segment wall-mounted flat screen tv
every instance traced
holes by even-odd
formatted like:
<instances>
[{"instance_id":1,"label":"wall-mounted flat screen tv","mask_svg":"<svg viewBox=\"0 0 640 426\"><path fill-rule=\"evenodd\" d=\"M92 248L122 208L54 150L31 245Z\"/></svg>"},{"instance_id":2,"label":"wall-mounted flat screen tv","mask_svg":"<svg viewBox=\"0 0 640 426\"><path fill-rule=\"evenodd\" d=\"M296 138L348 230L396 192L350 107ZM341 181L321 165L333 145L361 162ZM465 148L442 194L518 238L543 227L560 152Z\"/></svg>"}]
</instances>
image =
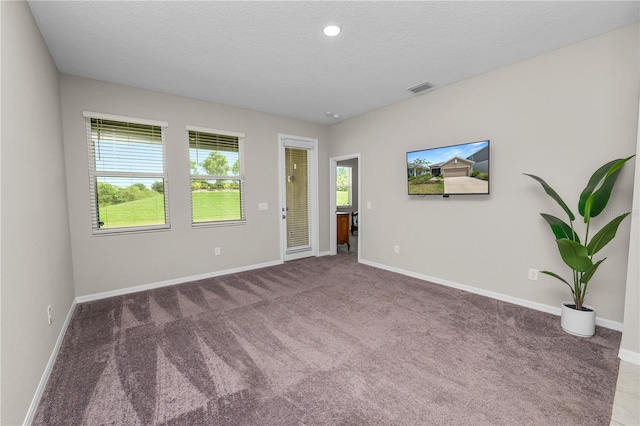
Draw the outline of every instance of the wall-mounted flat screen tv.
<instances>
[{"instance_id":1,"label":"wall-mounted flat screen tv","mask_svg":"<svg viewBox=\"0 0 640 426\"><path fill-rule=\"evenodd\" d=\"M444 196L455 195L489 195L490 166L490 140L430 148L418 151L406 152L408 195L439 195Z\"/></svg>"}]
</instances>

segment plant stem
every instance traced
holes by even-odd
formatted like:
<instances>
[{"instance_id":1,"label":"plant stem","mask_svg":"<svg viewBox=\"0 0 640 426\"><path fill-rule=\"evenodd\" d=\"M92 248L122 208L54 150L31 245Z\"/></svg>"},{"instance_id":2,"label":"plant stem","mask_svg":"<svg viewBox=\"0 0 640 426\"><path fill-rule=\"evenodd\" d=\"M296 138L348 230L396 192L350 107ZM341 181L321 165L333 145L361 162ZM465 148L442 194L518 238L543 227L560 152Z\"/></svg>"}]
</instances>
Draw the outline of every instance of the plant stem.
<instances>
[{"instance_id":1,"label":"plant stem","mask_svg":"<svg viewBox=\"0 0 640 426\"><path fill-rule=\"evenodd\" d=\"M584 239L584 243L583 243L585 247L588 246L588 238L590 222L591 221L587 222L585 235Z\"/></svg>"},{"instance_id":2,"label":"plant stem","mask_svg":"<svg viewBox=\"0 0 640 426\"><path fill-rule=\"evenodd\" d=\"M582 277L583 273L577 273L576 284L579 288L580 289L576 302L576 309L581 311L584 298L584 290L581 285L580 281Z\"/></svg>"},{"instance_id":3,"label":"plant stem","mask_svg":"<svg viewBox=\"0 0 640 426\"><path fill-rule=\"evenodd\" d=\"M575 283L580 286L580 292L579 303L580 304L576 303L576 309L582 310L582 306L586 295L587 284L581 284L581 280L584 273L580 272L578 275L578 279ZM585 235L583 243L585 247L588 246L588 239L590 223L590 219L586 224L586 228ZM592 260L593 258L593 254L588 257Z\"/></svg>"}]
</instances>

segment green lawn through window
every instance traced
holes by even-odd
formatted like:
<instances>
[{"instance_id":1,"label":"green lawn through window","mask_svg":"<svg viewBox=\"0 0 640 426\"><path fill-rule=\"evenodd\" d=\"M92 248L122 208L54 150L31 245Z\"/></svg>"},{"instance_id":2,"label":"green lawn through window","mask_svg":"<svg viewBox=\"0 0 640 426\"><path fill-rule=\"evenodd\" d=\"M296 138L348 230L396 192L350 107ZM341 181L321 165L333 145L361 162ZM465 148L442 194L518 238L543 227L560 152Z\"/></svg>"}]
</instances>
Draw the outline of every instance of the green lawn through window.
<instances>
[{"instance_id":1,"label":"green lawn through window","mask_svg":"<svg viewBox=\"0 0 640 426\"><path fill-rule=\"evenodd\" d=\"M349 196L348 191L336 191L336 205L339 206L345 206L349 205Z\"/></svg>"},{"instance_id":2,"label":"green lawn through window","mask_svg":"<svg viewBox=\"0 0 640 426\"><path fill-rule=\"evenodd\" d=\"M201 222L223 220L241 220L240 201L240 190L222 190L220 191L196 191L192 192L193 206L193 222Z\"/></svg>"},{"instance_id":3,"label":"green lawn through window","mask_svg":"<svg viewBox=\"0 0 640 426\"><path fill-rule=\"evenodd\" d=\"M104 224L101 229L138 226L160 225L165 223L164 210L164 197L161 193L154 196L135 201L100 207L100 219ZM193 203L193 222L201 222L223 220L241 220L240 203L240 190L221 190L219 191L192 191Z\"/></svg>"},{"instance_id":4,"label":"green lawn through window","mask_svg":"<svg viewBox=\"0 0 640 426\"><path fill-rule=\"evenodd\" d=\"M134 201L101 207L99 213L100 220L105 223L100 229L106 229L122 227L141 226L157 225L165 223L164 206L164 194L157 194L150 197Z\"/></svg>"}]
</instances>

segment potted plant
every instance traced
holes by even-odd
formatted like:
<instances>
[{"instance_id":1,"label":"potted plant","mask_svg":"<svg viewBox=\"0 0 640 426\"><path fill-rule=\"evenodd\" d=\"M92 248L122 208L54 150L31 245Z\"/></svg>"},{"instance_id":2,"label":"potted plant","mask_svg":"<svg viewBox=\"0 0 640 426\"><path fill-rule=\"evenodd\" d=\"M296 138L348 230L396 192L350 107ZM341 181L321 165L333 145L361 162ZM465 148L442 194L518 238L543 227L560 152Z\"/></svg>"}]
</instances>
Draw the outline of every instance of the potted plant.
<instances>
[{"instance_id":1,"label":"potted plant","mask_svg":"<svg viewBox=\"0 0 640 426\"><path fill-rule=\"evenodd\" d=\"M626 212L615 217L590 238L589 231L592 219L603 212L609 200L613 188L623 165L635 155L626 158L613 160L605 164L594 172L579 198L578 211L584 220L585 226L584 238L580 239L574 228L575 216L562 199L542 178L530 174L526 174L540 183L547 194L557 202L569 217L569 223L549 214L541 213L542 217L547 221L555 237L561 258L572 271L572 280L566 280L557 274L549 271L540 271L563 282L570 288L573 300L562 304L561 327L568 333L584 337L589 337L595 335L595 308L584 304L589 283L598 268L606 258L594 261L593 257L615 237L619 225L631 212Z\"/></svg>"}]
</instances>

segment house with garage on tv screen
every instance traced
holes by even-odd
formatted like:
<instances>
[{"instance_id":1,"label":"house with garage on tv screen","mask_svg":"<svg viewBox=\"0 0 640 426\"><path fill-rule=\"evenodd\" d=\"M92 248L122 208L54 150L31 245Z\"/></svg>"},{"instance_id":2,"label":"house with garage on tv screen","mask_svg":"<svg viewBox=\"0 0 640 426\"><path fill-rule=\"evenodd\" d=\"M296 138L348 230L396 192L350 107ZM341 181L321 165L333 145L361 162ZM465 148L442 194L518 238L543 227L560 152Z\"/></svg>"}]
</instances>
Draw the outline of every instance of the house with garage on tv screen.
<instances>
[{"instance_id":1,"label":"house with garage on tv screen","mask_svg":"<svg viewBox=\"0 0 640 426\"><path fill-rule=\"evenodd\" d=\"M486 145L481 149L465 158L463 158L456 156L439 163L430 165L430 173L435 177L441 176L444 177L458 177L471 176L473 171L477 170L481 172L488 173L488 146Z\"/></svg>"}]
</instances>

